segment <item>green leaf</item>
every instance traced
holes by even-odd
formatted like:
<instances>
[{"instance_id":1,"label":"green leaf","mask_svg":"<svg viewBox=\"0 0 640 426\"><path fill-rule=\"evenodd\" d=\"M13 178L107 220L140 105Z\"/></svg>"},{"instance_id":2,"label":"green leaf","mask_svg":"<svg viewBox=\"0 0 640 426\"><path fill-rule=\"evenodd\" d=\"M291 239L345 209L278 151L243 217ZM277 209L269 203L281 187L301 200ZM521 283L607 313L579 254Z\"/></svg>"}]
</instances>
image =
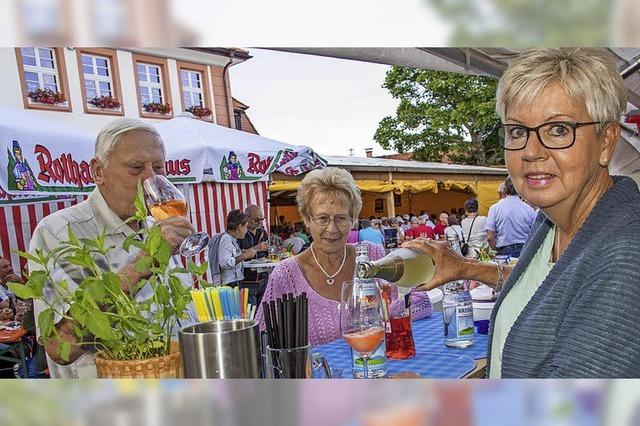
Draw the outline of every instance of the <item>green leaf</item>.
<instances>
[{"instance_id":1,"label":"green leaf","mask_svg":"<svg viewBox=\"0 0 640 426\"><path fill-rule=\"evenodd\" d=\"M147 238L145 242L146 242L147 253L152 256L155 256L158 250L163 239L162 237L161 230L159 226L154 226L149 229Z\"/></svg>"},{"instance_id":2,"label":"green leaf","mask_svg":"<svg viewBox=\"0 0 640 426\"><path fill-rule=\"evenodd\" d=\"M43 290L45 285L48 278L46 271L41 270L37 270L32 272L29 276L27 283L32 290L36 298L43 298Z\"/></svg>"},{"instance_id":3,"label":"green leaf","mask_svg":"<svg viewBox=\"0 0 640 426\"><path fill-rule=\"evenodd\" d=\"M102 312L98 310L94 310L90 312L89 311L86 320L86 325L90 332L98 338L105 340L112 340L114 336L110 323L106 315Z\"/></svg>"},{"instance_id":4,"label":"green leaf","mask_svg":"<svg viewBox=\"0 0 640 426\"><path fill-rule=\"evenodd\" d=\"M148 216L148 212L145 200L144 192L141 181L139 179L137 187L136 195L134 199L134 203L136 210L135 217L138 221L143 220Z\"/></svg>"},{"instance_id":5,"label":"green leaf","mask_svg":"<svg viewBox=\"0 0 640 426\"><path fill-rule=\"evenodd\" d=\"M121 292L121 280L120 276L112 272L104 272L102 277L105 288L111 292L117 294Z\"/></svg>"},{"instance_id":6,"label":"green leaf","mask_svg":"<svg viewBox=\"0 0 640 426\"><path fill-rule=\"evenodd\" d=\"M95 301L97 303L102 303L106 301L106 291L102 280L95 278L92 278L82 281L86 285L86 289Z\"/></svg>"},{"instance_id":7,"label":"green leaf","mask_svg":"<svg viewBox=\"0 0 640 426\"><path fill-rule=\"evenodd\" d=\"M54 312L53 308L48 308L41 312L38 318L38 325L41 335L45 337L50 337L54 329Z\"/></svg>"},{"instance_id":8,"label":"green leaf","mask_svg":"<svg viewBox=\"0 0 640 426\"><path fill-rule=\"evenodd\" d=\"M164 305L168 303L170 299L169 291L167 289L164 285L159 285L156 290L156 296L160 305Z\"/></svg>"},{"instance_id":9,"label":"green leaf","mask_svg":"<svg viewBox=\"0 0 640 426\"><path fill-rule=\"evenodd\" d=\"M187 270L191 273L198 276L202 275L206 272L208 267L208 263L206 262L205 262L200 265L196 265L193 261L189 260L187 263Z\"/></svg>"},{"instance_id":10,"label":"green leaf","mask_svg":"<svg viewBox=\"0 0 640 426\"><path fill-rule=\"evenodd\" d=\"M34 291L29 287L27 285L15 283L8 283L8 287L18 298L23 299L31 299L35 298Z\"/></svg>"},{"instance_id":11,"label":"green leaf","mask_svg":"<svg viewBox=\"0 0 640 426\"><path fill-rule=\"evenodd\" d=\"M170 245L166 240L162 239L159 245L156 253L156 257L162 266L163 270L167 268L169 261L172 255L172 249Z\"/></svg>"},{"instance_id":12,"label":"green leaf","mask_svg":"<svg viewBox=\"0 0 640 426\"><path fill-rule=\"evenodd\" d=\"M14 252L17 252L19 256L39 265L46 266L46 262L44 263L41 262L41 259L34 255L30 253L22 251L17 250Z\"/></svg>"},{"instance_id":13,"label":"green leaf","mask_svg":"<svg viewBox=\"0 0 640 426\"><path fill-rule=\"evenodd\" d=\"M149 271L149 270L153 264L153 258L149 256L146 256L141 258L136 261L136 272L141 273L143 273Z\"/></svg>"},{"instance_id":14,"label":"green leaf","mask_svg":"<svg viewBox=\"0 0 640 426\"><path fill-rule=\"evenodd\" d=\"M75 303L70 306L69 313L72 318L79 324L83 327L86 326L86 320L87 312L85 308L79 303ZM80 337L85 333L81 332ZM76 336L78 333L76 330ZM74 329L75 332L75 326Z\"/></svg>"},{"instance_id":15,"label":"green leaf","mask_svg":"<svg viewBox=\"0 0 640 426\"><path fill-rule=\"evenodd\" d=\"M79 245L79 241L72 229L71 225L69 223L67 226L68 242L75 246L77 246Z\"/></svg>"},{"instance_id":16,"label":"green leaf","mask_svg":"<svg viewBox=\"0 0 640 426\"><path fill-rule=\"evenodd\" d=\"M168 274L183 274L188 273L187 269L186 269L182 267L175 267L177 268L173 268L167 271Z\"/></svg>"},{"instance_id":17,"label":"green leaf","mask_svg":"<svg viewBox=\"0 0 640 426\"><path fill-rule=\"evenodd\" d=\"M65 361L69 361L71 349L71 344L67 341L62 341L58 343L58 345L57 350L60 357Z\"/></svg>"}]
</instances>

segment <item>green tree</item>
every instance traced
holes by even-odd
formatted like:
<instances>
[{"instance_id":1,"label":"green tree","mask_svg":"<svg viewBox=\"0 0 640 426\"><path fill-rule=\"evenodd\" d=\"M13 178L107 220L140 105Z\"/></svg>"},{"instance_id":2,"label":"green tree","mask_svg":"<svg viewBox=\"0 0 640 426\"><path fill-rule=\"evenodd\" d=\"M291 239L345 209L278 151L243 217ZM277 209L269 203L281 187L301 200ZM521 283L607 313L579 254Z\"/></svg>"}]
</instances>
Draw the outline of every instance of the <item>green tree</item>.
<instances>
[{"instance_id":1,"label":"green tree","mask_svg":"<svg viewBox=\"0 0 640 426\"><path fill-rule=\"evenodd\" d=\"M549 0L490 0L486 1L468 0L426 0L443 18L447 19L451 29L450 44L456 46L467 46L500 47L509 46L513 47L550 46L572 46L577 45L600 46L609 44L613 25L621 25L620 19L624 16L624 10L615 15L612 0L568 0L561 2Z\"/></svg>"},{"instance_id":2,"label":"green tree","mask_svg":"<svg viewBox=\"0 0 640 426\"><path fill-rule=\"evenodd\" d=\"M414 69L394 66L387 74L383 87L389 90L392 96L400 101L394 117L388 116L382 119L373 139L386 149L394 149L401 153L412 151L415 160L440 162L445 155L452 161L463 164L484 165L498 164L503 162L503 152L499 145L494 130L500 121L495 111L495 97L497 82L496 78L473 76L444 72Z\"/></svg>"}]
</instances>

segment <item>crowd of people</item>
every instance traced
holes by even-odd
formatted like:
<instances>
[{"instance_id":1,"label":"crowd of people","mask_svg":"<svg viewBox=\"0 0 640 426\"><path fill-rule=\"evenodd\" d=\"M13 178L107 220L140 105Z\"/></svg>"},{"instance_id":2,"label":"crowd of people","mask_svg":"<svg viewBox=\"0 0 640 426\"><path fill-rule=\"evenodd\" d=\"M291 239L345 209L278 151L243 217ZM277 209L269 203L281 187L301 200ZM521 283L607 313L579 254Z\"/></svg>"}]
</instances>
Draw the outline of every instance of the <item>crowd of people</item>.
<instances>
[{"instance_id":1,"label":"crowd of people","mask_svg":"<svg viewBox=\"0 0 640 426\"><path fill-rule=\"evenodd\" d=\"M625 112L627 92L616 65L598 51L587 49L532 49L513 59L499 83L496 108L503 122L498 132L509 175L500 189L501 200L489 208L487 217L479 215L480 205L475 198L438 215L424 211L388 218L360 218L363 198L352 176L345 170L331 167L307 173L298 188L297 201L301 222L291 225L281 216L269 233L265 228L264 206L254 205L228 213L224 232L211 237L209 259L213 283L249 287L255 303L273 300L288 293L309 295L308 329L311 345L322 344L340 337L338 311L341 283L353 279L356 262L354 243L365 243L371 261L383 257L390 242L427 253L435 263L435 276L412 292L414 319L430 315L432 307L426 291L457 279L478 280L500 292L490 322L488 357L489 377L639 377L640 342L636 331L640 320L637 259L640 254L638 239L640 193L635 182L626 177L610 176L607 168L620 132L619 117ZM156 174L165 174L165 147L156 129L140 120L117 119L98 135L91 167L96 187L86 201L47 216L36 226L29 250L48 253L66 239L70 228L78 238L94 238L104 230L113 249L100 261L104 268L118 274L129 292L150 275L148 271L136 269L136 262L146 255L140 249L123 250L124 239L145 224L126 220L135 214L134 199L138 182ZM45 342L51 377L95 377L94 346L76 344L79 339L69 318L56 318L56 332L72 347L68 362L57 355L56 341ZM185 216L176 216L154 222L175 254L194 229ZM20 313L3 283L22 279L0 261L0 314L3 320L27 320L29 307ZM279 262L270 273L243 267L248 260L270 256L275 247L282 247L290 256ZM73 291L87 271L77 264L59 264L52 273ZM516 267L474 259L488 246L500 254L519 258ZM449 248L448 238L467 242L470 248L465 258ZM150 297L145 285L131 296L143 301ZM36 301L33 306L35 325L43 306ZM264 329L263 309L258 309L256 319ZM185 277L181 285L192 287L191 277ZM29 261L30 272L38 267Z\"/></svg>"}]
</instances>

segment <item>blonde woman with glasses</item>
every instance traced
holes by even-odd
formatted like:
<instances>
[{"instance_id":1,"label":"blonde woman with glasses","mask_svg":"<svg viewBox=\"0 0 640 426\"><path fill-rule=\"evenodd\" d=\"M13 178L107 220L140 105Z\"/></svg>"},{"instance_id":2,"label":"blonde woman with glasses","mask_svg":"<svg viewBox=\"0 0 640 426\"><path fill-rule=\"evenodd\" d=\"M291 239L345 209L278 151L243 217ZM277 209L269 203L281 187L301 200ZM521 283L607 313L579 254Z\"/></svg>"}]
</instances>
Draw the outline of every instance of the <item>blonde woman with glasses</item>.
<instances>
[{"instance_id":1,"label":"blonde woman with glasses","mask_svg":"<svg viewBox=\"0 0 640 426\"><path fill-rule=\"evenodd\" d=\"M353 279L355 268L355 247L346 243L353 223L358 216L362 206L361 194L353 178L347 171L337 168L327 168L309 172L298 187L297 202L299 211L306 226L312 237L313 242L309 248L294 257L280 262L271 273L263 301L268 302L288 293L300 294L306 292L309 300L308 328L310 345L318 345L341 338L339 323L338 307L342 283ZM368 248L370 260L377 260L385 255L384 247L366 242ZM261 306L257 314L256 319L264 330L264 318ZM428 298L422 297L423 311L431 312Z\"/></svg>"},{"instance_id":2,"label":"blonde woman with glasses","mask_svg":"<svg viewBox=\"0 0 640 426\"><path fill-rule=\"evenodd\" d=\"M497 110L503 121L498 133L505 154L506 166L519 195L531 205L540 209L516 266L483 263L457 256L441 244L430 241L411 242L410 246L428 252L436 261L436 276L422 288L428 289L457 278L474 279L502 289L491 317L489 343L489 378L518 377L640 377L640 292L637 287L640 274L640 195L636 183L628 177L610 176L608 167L621 131L619 121L627 106L627 91L618 68L604 52L593 49L573 48L569 49L535 49L524 52L510 64L499 82L497 94Z\"/></svg>"}]
</instances>

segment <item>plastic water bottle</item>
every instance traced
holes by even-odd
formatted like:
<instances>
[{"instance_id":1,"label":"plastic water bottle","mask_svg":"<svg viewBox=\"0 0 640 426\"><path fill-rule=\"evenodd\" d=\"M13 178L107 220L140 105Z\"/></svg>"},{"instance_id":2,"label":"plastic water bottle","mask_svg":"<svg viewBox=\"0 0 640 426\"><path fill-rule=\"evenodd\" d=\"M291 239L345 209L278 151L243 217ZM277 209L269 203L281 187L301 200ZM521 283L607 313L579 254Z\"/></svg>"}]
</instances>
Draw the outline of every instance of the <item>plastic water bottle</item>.
<instances>
[{"instance_id":1,"label":"plastic water bottle","mask_svg":"<svg viewBox=\"0 0 640 426\"><path fill-rule=\"evenodd\" d=\"M442 301L444 325L444 341L446 346L461 348L469 346L473 344L474 333L473 310L472 299L469 290L469 282L466 280L458 280L444 284L444 296Z\"/></svg>"},{"instance_id":2,"label":"plastic water bottle","mask_svg":"<svg viewBox=\"0 0 640 426\"><path fill-rule=\"evenodd\" d=\"M472 299L469 289L469 281L465 280L458 280L444 284L444 296L442 301L444 325L444 338L446 346L462 348L473 344L474 331L473 308ZM462 256L461 250L460 241L457 235L451 235L446 238L452 249Z\"/></svg>"},{"instance_id":3,"label":"plastic water bottle","mask_svg":"<svg viewBox=\"0 0 640 426\"><path fill-rule=\"evenodd\" d=\"M385 339L382 339L380 344L370 356L368 359L368 378L383 378L387 376L387 364ZM352 372L354 378L364 378L364 370L362 356L358 351L351 349L352 357ZM356 244L356 264L369 261L368 250L366 244ZM375 279L359 278L355 275L354 281L360 282L374 294L381 291ZM388 319L388 311L387 316Z\"/></svg>"}]
</instances>

